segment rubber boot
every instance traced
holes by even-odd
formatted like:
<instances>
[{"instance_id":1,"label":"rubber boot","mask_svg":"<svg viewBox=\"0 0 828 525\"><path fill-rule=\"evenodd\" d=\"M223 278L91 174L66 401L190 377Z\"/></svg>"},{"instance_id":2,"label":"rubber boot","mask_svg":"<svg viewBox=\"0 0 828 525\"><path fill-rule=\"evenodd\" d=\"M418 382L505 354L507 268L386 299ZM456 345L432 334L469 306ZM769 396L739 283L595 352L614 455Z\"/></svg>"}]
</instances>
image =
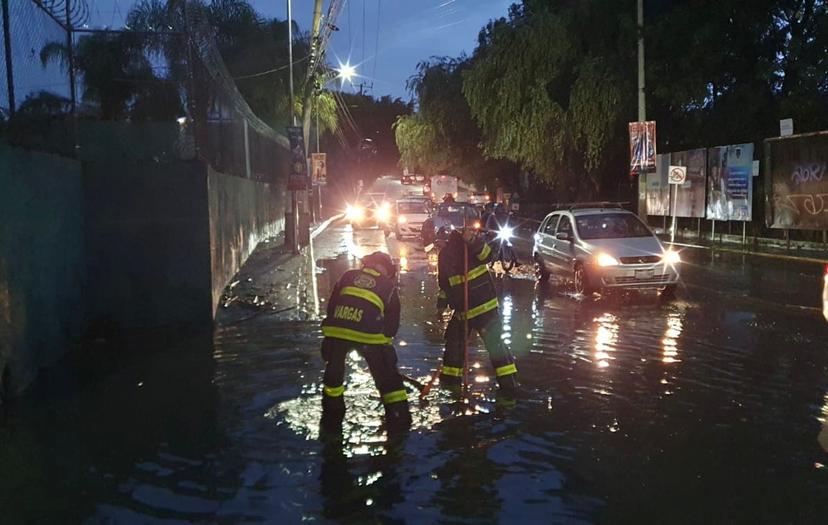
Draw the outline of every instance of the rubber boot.
<instances>
[{"instance_id":1,"label":"rubber boot","mask_svg":"<svg viewBox=\"0 0 828 525\"><path fill-rule=\"evenodd\" d=\"M412 422L408 401L403 401L385 405L385 411L386 427L389 433L402 433L409 430Z\"/></svg>"},{"instance_id":2,"label":"rubber boot","mask_svg":"<svg viewBox=\"0 0 828 525\"><path fill-rule=\"evenodd\" d=\"M345 404L343 396L333 397L323 395L322 402L322 415L320 425L320 433L335 434L342 431L342 424L345 413Z\"/></svg>"},{"instance_id":3,"label":"rubber boot","mask_svg":"<svg viewBox=\"0 0 828 525\"><path fill-rule=\"evenodd\" d=\"M523 389L518 381L516 372L508 375L498 377L497 380L501 391L506 397L510 397L514 399L527 397L527 392Z\"/></svg>"},{"instance_id":4,"label":"rubber boot","mask_svg":"<svg viewBox=\"0 0 828 525\"><path fill-rule=\"evenodd\" d=\"M445 389L453 393L457 393L461 390L462 386L462 378L460 377L450 375L440 374L439 379L439 383L440 387Z\"/></svg>"}]
</instances>

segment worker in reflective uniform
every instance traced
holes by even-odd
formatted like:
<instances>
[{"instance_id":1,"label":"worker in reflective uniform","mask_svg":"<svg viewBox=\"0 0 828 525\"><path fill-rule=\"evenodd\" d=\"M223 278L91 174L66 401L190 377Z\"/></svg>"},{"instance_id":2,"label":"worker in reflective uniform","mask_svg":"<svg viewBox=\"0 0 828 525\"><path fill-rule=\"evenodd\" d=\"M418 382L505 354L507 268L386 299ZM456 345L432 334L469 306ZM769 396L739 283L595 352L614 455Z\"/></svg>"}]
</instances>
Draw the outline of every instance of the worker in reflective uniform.
<instances>
[{"instance_id":1,"label":"worker in reflective uniform","mask_svg":"<svg viewBox=\"0 0 828 525\"><path fill-rule=\"evenodd\" d=\"M458 385L462 380L467 363L465 362L464 339L473 331L477 331L483 341L492 363L499 386L503 389L518 392L517 369L512 354L501 338L503 330L498 310L498 302L493 280L486 266L492 255L492 249L474 229L466 228L451 232L446 246L440 252L438 258L438 310L450 305L454 313L446 328L444 357L440 378L441 384ZM468 312L465 311L465 282L468 281ZM464 319L467 315L469 333L464 333ZM464 268L468 268L468 273L464 276Z\"/></svg>"},{"instance_id":2,"label":"worker in reflective uniform","mask_svg":"<svg viewBox=\"0 0 828 525\"><path fill-rule=\"evenodd\" d=\"M397 357L392 341L398 330L400 321L400 302L395 280L396 268L390 256L380 252L375 252L363 258L363 269L347 271L335 285L327 307L327 317L322 323L323 340L322 355L326 363L323 384L323 409L322 424L325 429L337 429L341 424L345 414L344 393L345 356L352 350L357 350L367 362L374 381L380 393L386 414L386 424L389 430L402 430L409 427L411 421L406 391L397 368Z\"/></svg>"}]
</instances>

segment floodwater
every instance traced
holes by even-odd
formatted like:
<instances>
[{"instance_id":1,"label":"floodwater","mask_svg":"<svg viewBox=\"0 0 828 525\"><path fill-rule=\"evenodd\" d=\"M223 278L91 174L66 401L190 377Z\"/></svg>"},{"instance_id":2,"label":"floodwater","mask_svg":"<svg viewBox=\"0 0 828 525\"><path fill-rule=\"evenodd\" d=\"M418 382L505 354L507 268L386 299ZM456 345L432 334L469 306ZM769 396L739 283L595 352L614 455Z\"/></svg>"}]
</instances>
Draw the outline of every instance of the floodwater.
<instances>
[{"instance_id":1,"label":"floodwater","mask_svg":"<svg viewBox=\"0 0 828 525\"><path fill-rule=\"evenodd\" d=\"M30 395L6 409L0 424L0 506L3 523L252 522L511 522L666 522L731 521L823 523L828 519L828 326L820 314L820 266L686 248L683 289L672 303L647 294L585 299L569 295L564 285L536 286L528 269L497 279L504 325L529 397L513 402L498 397L488 360L475 342L472 351L472 393L467 403L436 387L426 402L412 402L414 428L409 435L389 442L382 427L380 402L364 363L353 355L346 381L348 410L343 442L318 439L321 363L319 323L264 315L242 321L221 313L214 333L170 341L151 335L118 349L107 346L80 351L47 375ZM380 232L336 225L320 236L318 294L325 299L331 282L361 254L385 248L402 260L400 280L404 323L396 342L402 372L425 381L440 361L443 321L435 312L435 264L416 244L385 240Z\"/></svg>"}]
</instances>

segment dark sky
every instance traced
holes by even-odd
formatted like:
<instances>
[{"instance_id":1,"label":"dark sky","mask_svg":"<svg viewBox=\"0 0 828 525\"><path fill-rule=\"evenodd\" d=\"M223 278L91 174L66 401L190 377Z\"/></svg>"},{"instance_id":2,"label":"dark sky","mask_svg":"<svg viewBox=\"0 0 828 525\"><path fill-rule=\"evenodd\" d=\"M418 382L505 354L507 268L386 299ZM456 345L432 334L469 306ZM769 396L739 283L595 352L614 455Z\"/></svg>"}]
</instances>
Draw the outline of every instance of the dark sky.
<instances>
[{"instance_id":1,"label":"dark sky","mask_svg":"<svg viewBox=\"0 0 828 525\"><path fill-rule=\"evenodd\" d=\"M463 52L472 53L479 30L491 19L506 16L509 5L516 0L346 0L336 24L340 29L332 38L329 50L329 61L335 65L337 60L356 64L361 78L355 82L365 82L367 88L373 83L372 93L376 96L387 94L409 99L404 83L415 71L416 63L432 56L456 56ZM92 14L92 25L119 28L134 0L87 0ZM269 17L286 18L286 0L248 0L259 12ZM312 16L313 0L291 0L294 17L303 30L309 29ZM323 13L327 11L330 0L325 0Z\"/></svg>"}]
</instances>

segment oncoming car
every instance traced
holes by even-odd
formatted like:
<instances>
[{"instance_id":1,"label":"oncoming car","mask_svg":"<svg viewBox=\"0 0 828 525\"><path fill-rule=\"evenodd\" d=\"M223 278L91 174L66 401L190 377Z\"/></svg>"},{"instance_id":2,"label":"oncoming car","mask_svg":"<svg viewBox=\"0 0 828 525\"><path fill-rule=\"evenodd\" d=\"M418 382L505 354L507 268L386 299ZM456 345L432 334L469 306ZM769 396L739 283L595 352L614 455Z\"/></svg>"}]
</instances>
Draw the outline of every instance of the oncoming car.
<instances>
[{"instance_id":1,"label":"oncoming car","mask_svg":"<svg viewBox=\"0 0 828 525\"><path fill-rule=\"evenodd\" d=\"M479 210L474 206L468 203L441 203L435 207L435 210L431 217L423 223L422 232L422 242L424 246L445 241L452 230L466 227L470 228L481 229L481 222Z\"/></svg>"},{"instance_id":2,"label":"oncoming car","mask_svg":"<svg viewBox=\"0 0 828 525\"><path fill-rule=\"evenodd\" d=\"M367 228L375 226L384 230L386 235L389 235L393 217L393 210L390 202L386 201L384 194L367 193L363 195L355 204L349 204L346 208L345 216L354 229L363 228Z\"/></svg>"},{"instance_id":3,"label":"oncoming car","mask_svg":"<svg viewBox=\"0 0 828 525\"><path fill-rule=\"evenodd\" d=\"M418 237L421 233L423 224L430 216L430 200L412 197L400 199L396 203L396 221L395 234L397 239L402 240L406 237Z\"/></svg>"},{"instance_id":4,"label":"oncoming car","mask_svg":"<svg viewBox=\"0 0 828 525\"><path fill-rule=\"evenodd\" d=\"M665 249L653 232L632 213L623 209L601 208L572 209L550 212L542 222L534 237L533 257L536 265L536 274L539 280L546 281L552 273L571 280L577 293L588 294L606 289L643 288L658 289L670 295L674 292L679 279L680 256L676 251Z\"/></svg>"}]
</instances>

